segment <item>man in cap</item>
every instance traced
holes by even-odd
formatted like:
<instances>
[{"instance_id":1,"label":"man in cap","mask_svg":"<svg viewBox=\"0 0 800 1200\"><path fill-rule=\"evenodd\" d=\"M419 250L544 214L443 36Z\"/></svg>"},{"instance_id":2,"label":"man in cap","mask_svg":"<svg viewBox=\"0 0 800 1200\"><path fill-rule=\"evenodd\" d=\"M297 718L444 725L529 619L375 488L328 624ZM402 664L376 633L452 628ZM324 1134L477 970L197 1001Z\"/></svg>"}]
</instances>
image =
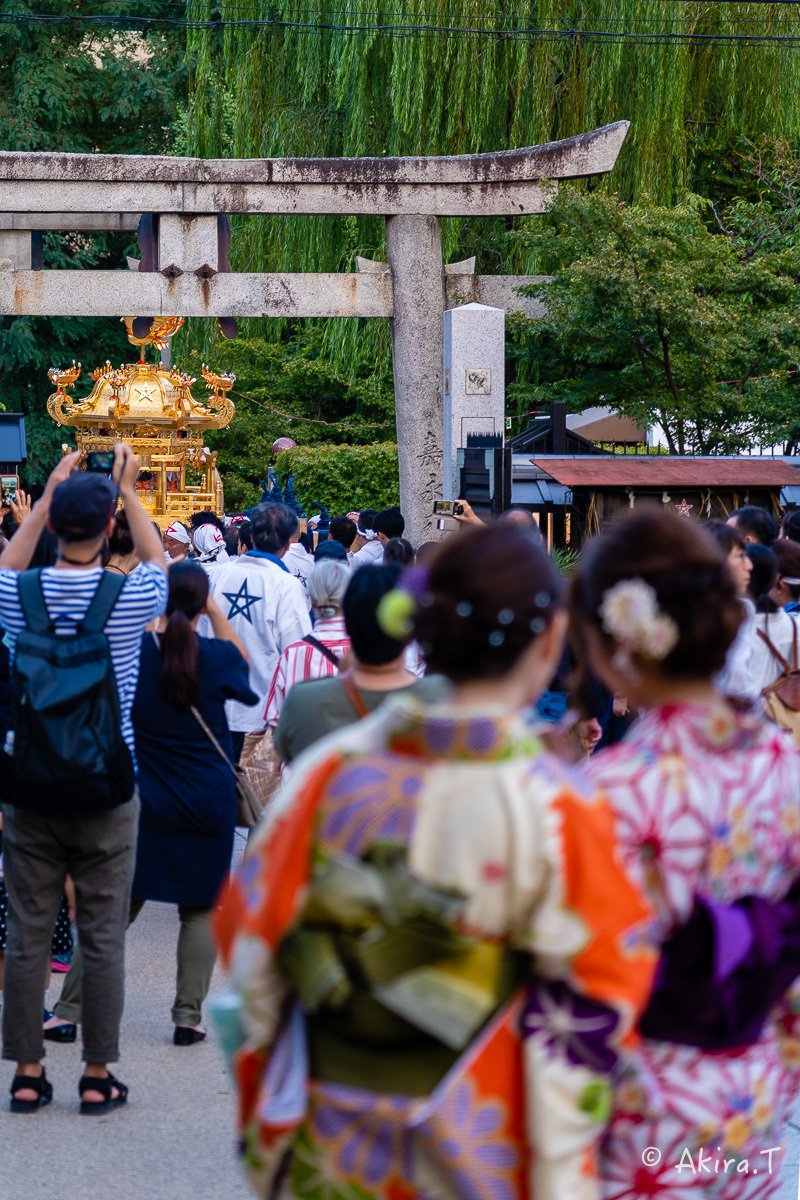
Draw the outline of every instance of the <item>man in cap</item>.
<instances>
[{"instance_id":1,"label":"man in cap","mask_svg":"<svg viewBox=\"0 0 800 1200\"><path fill-rule=\"evenodd\" d=\"M46 813L18 804L4 804L4 874L10 902L3 1005L3 1058L18 1063L11 1104L20 1112L50 1101L53 1089L44 1076L41 1007L54 918L68 871L75 883L77 923L83 958L85 1076L81 1083L82 1111L102 1111L125 1102L128 1089L108 1073L107 1064L119 1059L118 1040L124 995L124 943L135 854L139 801L135 788L130 798L114 807ZM28 627L19 595L19 573L26 570L46 524L57 536L57 564L40 572L41 592L50 620L58 633L74 634L103 578L102 553L112 530L118 497L122 502L141 567L127 577L104 627L116 681L122 736L133 757L134 741L130 714L137 681L141 640L146 624L166 609L167 583L161 541L135 492L139 464L130 446L117 445L112 477L74 471L78 454L68 455L50 476L43 495L0 556L0 618L13 660L17 638ZM61 1035L56 1040L75 1041L74 1026Z\"/></svg>"},{"instance_id":2,"label":"man in cap","mask_svg":"<svg viewBox=\"0 0 800 1200\"><path fill-rule=\"evenodd\" d=\"M323 541L319 543L315 551L313 562L317 563L325 559L332 559L343 562L345 565L349 565L349 556L343 544L338 540L330 537L327 541Z\"/></svg>"}]
</instances>

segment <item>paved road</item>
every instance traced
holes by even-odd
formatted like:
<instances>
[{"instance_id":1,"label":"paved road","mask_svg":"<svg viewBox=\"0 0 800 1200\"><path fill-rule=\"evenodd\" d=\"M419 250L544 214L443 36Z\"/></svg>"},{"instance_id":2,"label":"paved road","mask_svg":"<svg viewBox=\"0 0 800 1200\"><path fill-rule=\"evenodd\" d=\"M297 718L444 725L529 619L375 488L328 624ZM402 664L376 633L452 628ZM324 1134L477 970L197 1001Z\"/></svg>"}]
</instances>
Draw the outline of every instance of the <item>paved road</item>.
<instances>
[{"instance_id":1,"label":"paved road","mask_svg":"<svg viewBox=\"0 0 800 1200\"><path fill-rule=\"evenodd\" d=\"M0 1200L143 1200L253 1200L234 1159L232 1092L221 1054L210 1033L206 1042L187 1048L173 1047L170 1014L174 988L178 909L151 902L128 933L126 1005L122 1028L122 1056L117 1074L132 1088L128 1106L105 1117L80 1117L78 1111L79 1047L47 1044L46 1070L56 1089L53 1104L33 1116L9 1114L6 1093L12 1077L11 1063L0 1066ZM62 977L56 976L48 998L48 1008L56 1000ZM213 988L224 984L218 972Z\"/></svg>"},{"instance_id":2,"label":"paved road","mask_svg":"<svg viewBox=\"0 0 800 1200\"><path fill-rule=\"evenodd\" d=\"M233 1096L221 1054L210 1033L206 1042L192 1048L173 1047L170 1014L174 984L174 957L178 926L177 911L168 905L148 904L128 934L128 987L122 1031L122 1059L117 1073L132 1087L129 1105L102 1118L81 1118L78 1113L77 1081L80 1070L79 1046L48 1045L47 1071L55 1086L54 1103L34 1116L13 1116L7 1111L6 1095L12 1072L10 1063L0 1067L0 1200L154 1200L253 1200L233 1158ZM779 1200L800 1200L800 1102L783 1143L786 1148ZM57 975L47 999L51 1008L62 983ZM224 985L218 971L212 991Z\"/></svg>"}]
</instances>

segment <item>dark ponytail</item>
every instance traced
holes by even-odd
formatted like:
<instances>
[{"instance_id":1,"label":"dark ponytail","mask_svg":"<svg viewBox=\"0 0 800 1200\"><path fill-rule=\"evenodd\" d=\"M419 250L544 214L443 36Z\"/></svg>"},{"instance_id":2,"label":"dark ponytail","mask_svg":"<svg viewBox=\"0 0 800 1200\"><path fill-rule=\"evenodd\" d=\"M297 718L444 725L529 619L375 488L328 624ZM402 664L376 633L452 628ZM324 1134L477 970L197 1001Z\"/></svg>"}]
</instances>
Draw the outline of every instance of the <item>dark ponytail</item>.
<instances>
[{"instance_id":1,"label":"dark ponytail","mask_svg":"<svg viewBox=\"0 0 800 1200\"><path fill-rule=\"evenodd\" d=\"M169 706L184 711L196 705L199 695L198 654L199 650L197 638L190 621L206 606L209 590L208 576L202 568L190 560L175 562L169 571L169 590L167 608L168 623L165 631L160 636L162 665L158 686L159 695Z\"/></svg>"}]
</instances>

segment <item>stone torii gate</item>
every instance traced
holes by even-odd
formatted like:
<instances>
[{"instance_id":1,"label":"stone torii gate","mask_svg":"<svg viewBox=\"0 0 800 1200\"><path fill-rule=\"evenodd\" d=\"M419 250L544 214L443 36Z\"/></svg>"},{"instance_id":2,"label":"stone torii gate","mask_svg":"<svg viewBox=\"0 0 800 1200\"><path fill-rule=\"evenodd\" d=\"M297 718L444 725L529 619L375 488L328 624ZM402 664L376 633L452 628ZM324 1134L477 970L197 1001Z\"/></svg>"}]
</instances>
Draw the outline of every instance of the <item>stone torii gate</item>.
<instances>
[{"instance_id":1,"label":"stone torii gate","mask_svg":"<svg viewBox=\"0 0 800 1200\"><path fill-rule=\"evenodd\" d=\"M65 316L170 316L223 318L248 317L391 317L401 497L409 538L416 544L431 536L433 499L442 495L442 332L444 310L471 301L535 316L537 307L517 291L534 277L475 275L475 260L443 265L439 218L447 216L510 216L544 212L559 181L605 174L613 168L629 127L624 120L560 142L501 152L445 157L336 159L206 160L172 157L0 152L0 315ZM231 273L227 257L229 238L226 214L382 215L386 218L387 265L359 260L357 273ZM144 214L152 218L141 223L151 241L135 271L41 270L41 231L135 230Z\"/></svg>"}]
</instances>

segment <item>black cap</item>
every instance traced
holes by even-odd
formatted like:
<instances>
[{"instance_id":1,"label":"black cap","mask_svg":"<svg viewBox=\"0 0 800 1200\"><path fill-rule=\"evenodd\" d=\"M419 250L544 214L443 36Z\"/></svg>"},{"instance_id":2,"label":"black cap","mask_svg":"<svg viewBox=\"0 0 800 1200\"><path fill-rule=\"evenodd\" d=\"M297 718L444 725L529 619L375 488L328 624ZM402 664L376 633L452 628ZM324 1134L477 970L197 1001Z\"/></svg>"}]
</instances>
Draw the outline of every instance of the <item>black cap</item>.
<instances>
[{"instance_id":1,"label":"black cap","mask_svg":"<svg viewBox=\"0 0 800 1200\"><path fill-rule=\"evenodd\" d=\"M315 563L327 558L348 562L347 552L344 546L339 542L335 540L325 540L319 542L314 554Z\"/></svg>"},{"instance_id":2,"label":"black cap","mask_svg":"<svg viewBox=\"0 0 800 1200\"><path fill-rule=\"evenodd\" d=\"M88 540L100 536L115 513L117 498L117 488L106 476L92 472L76 472L54 489L49 512L49 519L53 529L58 536L68 541Z\"/></svg>"}]
</instances>

